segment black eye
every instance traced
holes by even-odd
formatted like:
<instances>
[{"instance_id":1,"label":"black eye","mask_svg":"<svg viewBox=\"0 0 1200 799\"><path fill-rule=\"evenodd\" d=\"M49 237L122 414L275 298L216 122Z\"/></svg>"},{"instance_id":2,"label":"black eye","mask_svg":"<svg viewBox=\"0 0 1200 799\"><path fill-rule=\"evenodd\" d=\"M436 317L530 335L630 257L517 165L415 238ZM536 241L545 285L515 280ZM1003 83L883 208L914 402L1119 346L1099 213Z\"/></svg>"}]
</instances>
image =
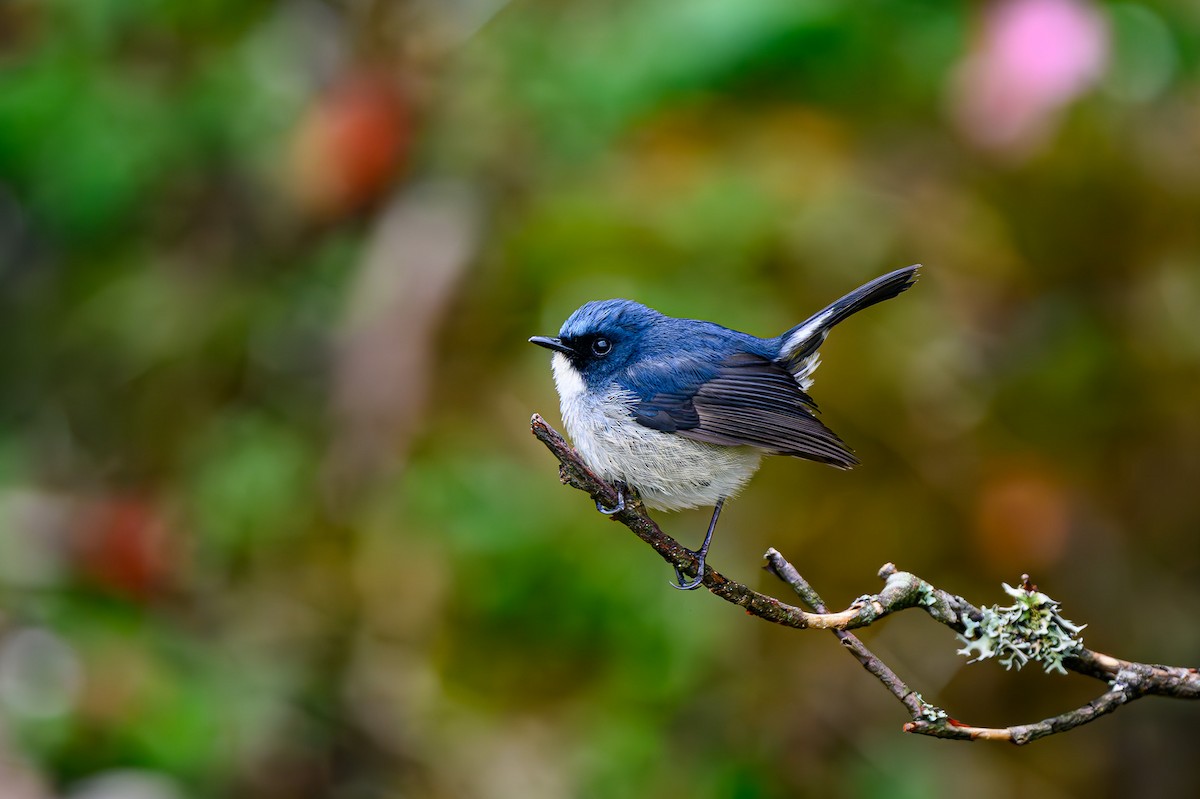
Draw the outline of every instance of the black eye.
<instances>
[{"instance_id":1,"label":"black eye","mask_svg":"<svg viewBox=\"0 0 1200 799\"><path fill-rule=\"evenodd\" d=\"M591 346L592 352L597 356L602 357L606 355L611 351L612 347L611 341L603 337L598 337L593 342Z\"/></svg>"}]
</instances>

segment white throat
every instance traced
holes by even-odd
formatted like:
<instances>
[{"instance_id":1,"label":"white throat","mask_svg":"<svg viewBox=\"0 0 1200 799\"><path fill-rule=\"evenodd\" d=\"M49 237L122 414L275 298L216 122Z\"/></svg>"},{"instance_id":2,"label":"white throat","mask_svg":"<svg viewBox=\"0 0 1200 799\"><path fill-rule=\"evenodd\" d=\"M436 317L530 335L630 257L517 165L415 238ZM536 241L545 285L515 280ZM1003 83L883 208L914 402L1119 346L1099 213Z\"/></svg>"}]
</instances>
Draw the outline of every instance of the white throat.
<instances>
[{"instance_id":1,"label":"white throat","mask_svg":"<svg viewBox=\"0 0 1200 799\"><path fill-rule=\"evenodd\" d=\"M556 387L564 409L569 405L573 405L579 402L586 390L586 386L582 375L571 363L567 356L561 352L554 352L552 359L552 369Z\"/></svg>"}]
</instances>

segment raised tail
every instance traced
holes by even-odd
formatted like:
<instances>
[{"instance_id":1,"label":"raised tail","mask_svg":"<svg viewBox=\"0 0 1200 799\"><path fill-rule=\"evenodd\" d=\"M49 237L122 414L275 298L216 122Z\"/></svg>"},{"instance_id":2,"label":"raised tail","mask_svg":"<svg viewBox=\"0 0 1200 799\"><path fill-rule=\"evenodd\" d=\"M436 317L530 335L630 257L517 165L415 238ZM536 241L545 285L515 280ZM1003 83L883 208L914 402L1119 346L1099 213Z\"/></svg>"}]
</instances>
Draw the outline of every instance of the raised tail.
<instances>
[{"instance_id":1,"label":"raised tail","mask_svg":"<svg viewBox=\"0 0 1200 799\"><path fill-rule=\"evenodd\" d=\"M853 314L870 306L896 296L905 291L916 282L920 264L915 264L883 275L857 288L782 335L780 353L776 361L791 372L804 390L811 384L810 376L819 363L818 349L825 340L831 328Z\"/></svg>"}]
</instances>

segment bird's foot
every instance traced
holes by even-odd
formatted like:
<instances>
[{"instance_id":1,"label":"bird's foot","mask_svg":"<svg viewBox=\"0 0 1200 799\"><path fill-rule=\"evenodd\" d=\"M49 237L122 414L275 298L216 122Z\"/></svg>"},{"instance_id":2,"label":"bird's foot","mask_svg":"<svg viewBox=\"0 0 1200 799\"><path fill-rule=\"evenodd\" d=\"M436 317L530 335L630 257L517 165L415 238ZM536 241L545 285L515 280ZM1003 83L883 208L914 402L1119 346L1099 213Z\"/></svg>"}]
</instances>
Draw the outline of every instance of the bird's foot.
<instances>
[{"instance_id":1,"label":"bird's foot","mask_svg":"<svg viewBox=\"0 0 1200 799\"><path fill-rule=\"evenodd\" d=\"M616 506L610 508L603 505L602 501L596 500L595 503L597 511L607 516L611 516L624 510L626 506L626 493L624 484L617 483L616 487L618 500Z\"/></svg>"},{"instance_id":2,"label":"bird's foot","mask_svg":"<svg viewBox=\"0 0 1200 799\"><path fill-rule=\"evenodd\" d=\"M673 587L680 590L693 590L699 587L703 583L706 552L696 552L689 550L698 560L696 575L692 580L688 580L684 572L677 566L674 567L676 578L676 582L668 583Z\"/></svg>"},{"instance_id":3,"label":"bird's foot","mask_svg":"<svg viewBox=\"0 0 1200 799\"><path fill-rule=\"evenodd\" d=\"M725 498L721 497L717 502L702 545L698 551L686 550L697 559L695 577L691 580L687 580L685 575L679 566L675 565L676 582L669 583L672 587L682 590L694 590L702 584L704 577L706 556L712 539L713 533L722 509Z\"/></svg>"}]
</instances>

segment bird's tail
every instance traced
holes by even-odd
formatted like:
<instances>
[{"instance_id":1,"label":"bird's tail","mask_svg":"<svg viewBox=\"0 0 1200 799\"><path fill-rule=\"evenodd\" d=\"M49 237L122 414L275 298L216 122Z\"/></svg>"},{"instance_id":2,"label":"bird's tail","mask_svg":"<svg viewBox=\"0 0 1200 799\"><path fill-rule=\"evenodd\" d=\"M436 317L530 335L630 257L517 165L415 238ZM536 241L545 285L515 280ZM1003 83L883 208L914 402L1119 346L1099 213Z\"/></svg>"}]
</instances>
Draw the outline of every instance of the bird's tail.
<instances>
[{"instance_id":1,"label":"bird's tail","mask_svg":"<svg viewBox=\"0 0 1200 799\"><path fill-rule=\"evenodd\" d=\"M793 373L804 390L811 381L809 377L818 364L818 349L826 338L830 329L853 314L870 306L896 296L906 290L916 282L920 263L883 275L857 288L782 335L778 362Z\"/></svg>"}]
</instances>

